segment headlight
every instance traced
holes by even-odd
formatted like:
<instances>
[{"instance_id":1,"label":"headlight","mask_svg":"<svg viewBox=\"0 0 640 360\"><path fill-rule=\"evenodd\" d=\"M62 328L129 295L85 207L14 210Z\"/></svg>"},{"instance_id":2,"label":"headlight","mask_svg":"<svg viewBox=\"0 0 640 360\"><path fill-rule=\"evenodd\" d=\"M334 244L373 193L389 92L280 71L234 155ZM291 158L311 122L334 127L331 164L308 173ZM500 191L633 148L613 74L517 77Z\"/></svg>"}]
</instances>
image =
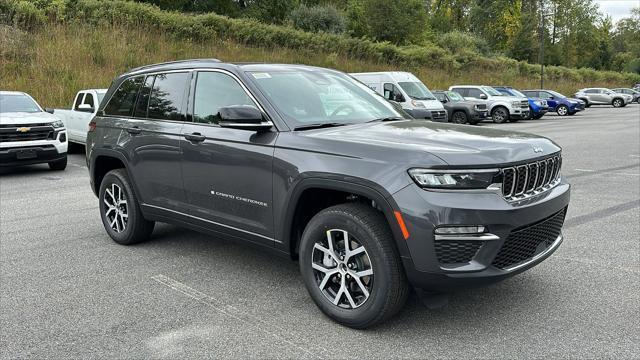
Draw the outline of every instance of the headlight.
<instances>
[{"instance_id":1,"label":"headlight","mask_svg":"<svg viewBox=\"0 0 640 360\"><path fill-rule=\"evenodd\" d=\"M421 108L425 108L425 105L421 102L415 100L411 100L411 102L413 106Z\"/></svg>"},{"instance_id":2,"label":"headlight","mask_svg":"<svg viewBox=\"0 0 640 360\"><path fill-rule=\"evenodd\" d=\"M542 101L536 100L535 99L534 104L536 104L538 106L542 106Z\"/></svg>"},{"instance_id":3,"label":"headlight","mask_svg":"<svg viewBox=\"0 0 640 360\"><path fill-rule=\"evenodd\" d=\"M520 101L512 101L512 105L517 107L518 106L520 105Z\"/></svg>"},{"instance_id":4,"label":"headlight","mask_svg":"<svg viewBox=\"0 0 640 360\"><path fill-rule=\"evenodd\" d=\"M60 128L64 127L64 123L60 120L58 120L52 123L50 124L55 128Z\"/></svg>"},{"instance_id":5,"label":"headlight","mask_svg":"<svg viewBox=\"0 0 640 360\"><path fill-rule=\"evenodd\" d=\"M424 188L437 189L485 189L494 183L494 178L500 171L495 169L461 170L444 170L422 169L410 169L409 173L413 180L420 186Z\"/></svg>"},{"instance_id":6,"label":"headlight","mask_svg":"<svg viewBox=\"0 0 640 360\"><path fill-rule=\"evenodd\" d=\"M486 106L484 106L481 110L480 105L476 104L475 106L474 104L474 109L477 111L481 111L486 110Z\"/></svg>"}]
</instances>

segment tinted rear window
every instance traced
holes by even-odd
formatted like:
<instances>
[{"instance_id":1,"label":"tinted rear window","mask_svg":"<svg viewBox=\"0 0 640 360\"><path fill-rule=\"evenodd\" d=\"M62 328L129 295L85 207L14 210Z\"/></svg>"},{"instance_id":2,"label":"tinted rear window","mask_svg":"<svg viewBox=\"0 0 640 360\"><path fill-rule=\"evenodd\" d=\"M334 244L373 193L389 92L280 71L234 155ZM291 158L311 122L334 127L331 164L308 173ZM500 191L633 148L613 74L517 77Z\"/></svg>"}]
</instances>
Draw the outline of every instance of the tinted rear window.
<instances>
[{"instance_id":1,"label":"tinted rear window","mask_svg":"<svg viewBox=\"0 0 640 360\"><path fill-rule=\"evenodd\" d=\"M183 120L183 102L189 73L170 73L166 74L160 74L156 75L149 101L148 114L148 118L167 120L175 120L179 121Z\"/></svg>"},{"instance_id":2,"label":"tinted rear window","mask_svg":"<svg viewBox=\"0 0 640 360\"><path fill-rule=\"evenodd\" d=\"M115 92L104 110L105 115L122 116L130 117L133 113L133 109L137 96L139 90L143 80L143 77L136 77L125 80Z\"/></svg>"}]
</instances>

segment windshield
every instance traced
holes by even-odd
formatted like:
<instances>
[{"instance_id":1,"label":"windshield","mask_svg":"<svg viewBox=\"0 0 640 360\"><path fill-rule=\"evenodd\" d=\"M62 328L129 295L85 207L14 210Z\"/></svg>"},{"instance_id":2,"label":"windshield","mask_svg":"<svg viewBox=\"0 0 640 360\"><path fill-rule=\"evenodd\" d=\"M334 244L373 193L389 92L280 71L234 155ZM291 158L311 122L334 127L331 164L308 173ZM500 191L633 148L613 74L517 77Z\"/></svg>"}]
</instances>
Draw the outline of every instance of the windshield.
<instances>
[{"instance_id":1,"label":"windshield","mask_svg":"<svg viewBox=\"0 0 640 360\"><path fill-rule=\"evenodd\" d=\"M482 90L488 94L492 96L502 96L502 94L500 92L493 88L489 86L486 86L482 87Z\"/></svg>"},{"instance_id":2,"label":"windshield","mask_svg":"<svg viewBox=\"0 0 640 360\"><path fill-rule=\"evenodd\" d=\"M523 93L519 91L514 89L510 89L513 94L515 94L515 96L524 97L526 98L527 96L523 94Z\"/></svg>"},{"instance_id":3,"label":"windshield","mask_svg":"<svg viewBox=\"0 0 640 360\"><path fill-rule=\"evenodd\" d=\"M19 112L35 113L42 111L36 102L32 100L29 96L21 94L13 94L9 95L0 95L0 113Z\"/></svg>"},{"instance_id":4,"label":"windshield","mask_svg":"<svg viewBox=\"0 0 640 360\"><path fill-rule=\"evenodd\" d=\"M264 72L248 72L249 76L290 126L294 128L312 124L349 124L362 123L378 119L406 117L401 110L397 110L391 103L365 85L343 74L331 71L298 69Z\"/></svg>"},{"instance_id":5,"label":"windshield","mask_svg":"<svg viewBox=\"0 0 640 360\"><path fill-rule=\"evenodd\" d=\"M447 95L453 102L464 101L463 97L457 93L452 91L447 91L446 93Z\"/></svg>"},{"instance_id":6,"label":"windshield","mask_svg":"<svg viewBox=\"0 0 640 360\"><path fill-rule=\"evenodd\" d=\"M567 97L557 92L549 90L546 91L556 98L565 98Z\"/></svg>"},{"instance_id":7,"label":"windshield","mask_svg":"<svg viewBox=\"0 0 640 360\"><path fill-rule=\"evenodd\" d=\"M407 95L413 99L420 100L435 100L434 96L426 86L421 82L397 82L400 86L407 94Z\"/></svg>"}]
</instances>

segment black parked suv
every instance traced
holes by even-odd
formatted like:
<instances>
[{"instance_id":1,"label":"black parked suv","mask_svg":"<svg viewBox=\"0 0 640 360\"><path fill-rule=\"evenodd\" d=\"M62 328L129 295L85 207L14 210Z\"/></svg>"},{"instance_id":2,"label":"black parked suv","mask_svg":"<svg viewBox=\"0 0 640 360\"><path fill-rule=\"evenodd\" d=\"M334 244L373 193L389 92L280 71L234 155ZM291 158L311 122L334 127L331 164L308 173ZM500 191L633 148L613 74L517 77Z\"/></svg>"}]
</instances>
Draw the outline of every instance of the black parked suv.
<instances>
[{"instance_id":1,"label":"black parked suv","mask_svg":"<svg viewBox=\"0 0 640 360\"><path fill-rule=\"evenodd\" d=\"M387 319L403 307L411 285L421 292L438 293L496 282L535 266L556 250L562 241L561 230L569 200L570 187L560 175L561 149L550 140L533 135L413 120L366 86L338 71L297 65L232 64L211 60L193 60L139 67L115 79L91 124L87 139L87 158L93 190L99 198L100 215L107 233L116 242L127 245L148 239L156 221L171 223L219 236L247 241L298 260L309 295L326 315L348 326L362 329Z\"/></svg>"}]
</instances>

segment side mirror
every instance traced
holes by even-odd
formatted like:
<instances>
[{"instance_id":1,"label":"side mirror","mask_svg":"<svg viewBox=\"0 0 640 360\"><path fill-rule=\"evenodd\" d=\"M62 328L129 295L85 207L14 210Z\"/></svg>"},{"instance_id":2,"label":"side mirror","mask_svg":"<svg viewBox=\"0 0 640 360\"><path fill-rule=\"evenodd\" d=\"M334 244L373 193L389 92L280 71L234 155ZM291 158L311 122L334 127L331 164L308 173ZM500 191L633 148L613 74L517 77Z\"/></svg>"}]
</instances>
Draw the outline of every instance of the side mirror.
<instances>
[{"instance_id":1,"label":"side mirror","mask_svg":"<svg viewBox=\"0 0 640 360\"><path fill-rule=\"evenodd\" d=\"M448 99L444 98L440 100L443 104L448 102Z\"/></svg>"},{"instance_id":2,"label":"side mirror","mask_svg":"<svg viewBox=\"0 0 640 360\"><path fill-rule=\"evenodd\" d=\"M241 105L236 105L234 106L220 107L218 115L220 119L219 122L220 127L256 131L265 131L270 129L273 125L270 121L266 121L263 116L262 112L253 106Z\"/></svg>"},{"instance_id":3,"label":"side mirror","mask_svg":"<svg viewBox=\"0 0 640 360\"><path fill-rule=\"evenodd\" d=\"M553 100L556 98L553 96L549 96L548 98L549 100Z\"/></svg>"},{"instance_id":4,"label":"side mirror","mask_svg":"<svg viewBox=\"0 0 640 360\"><path fill-rule=\"evenodd\" d=\"M89 105L87 104L82 104L78 106L77 111L85 112L89 113L93 113L95 109Z\"/></svg>"},{"instance_id":5,"label":"side mirror","mask_svg":"<svg viewBox=\"0 0 640 360\"><path fill-rule=\"evenodd\" d=\"M484 94L480 94L480 99L486 100L488 98L486 94L482 93Z\"/></svg>"},{"instance_id":6,"label":"side mirror","mask_svg":"<svg viewBox=\"0 0 640 360\"><path fill-rule=\"evenodd\" d=\"M52 114L54 114L55 109L51 108L45 108L45 110L44 108L45 112Z\"/></svg>"}]
</instances>

